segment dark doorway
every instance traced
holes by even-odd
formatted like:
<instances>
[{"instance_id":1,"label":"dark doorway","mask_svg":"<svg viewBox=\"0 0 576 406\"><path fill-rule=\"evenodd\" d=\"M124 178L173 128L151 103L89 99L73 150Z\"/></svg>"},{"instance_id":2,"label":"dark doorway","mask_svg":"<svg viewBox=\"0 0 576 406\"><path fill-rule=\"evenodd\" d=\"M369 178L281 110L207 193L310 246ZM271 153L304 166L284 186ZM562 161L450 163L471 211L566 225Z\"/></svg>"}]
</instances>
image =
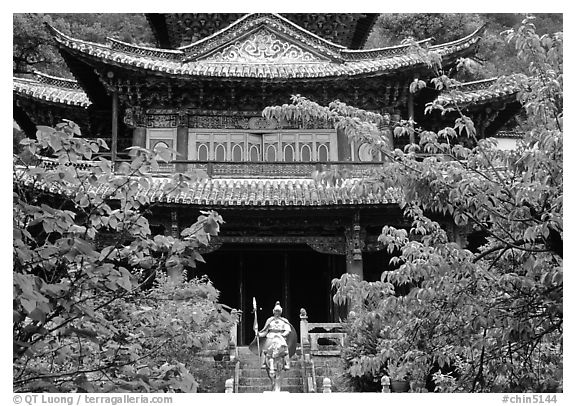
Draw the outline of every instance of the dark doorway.
<instances>
[{"instance_id":1,"label":"dark doorway","mask_svg":"<svg viewBox=\"0 0 576 406\"><path fill-rule=\"evenodd\" d=\"M300 308L306 308L310 322L328 322L333 320L333 309L330 292L331 280L345 271L345 257L319 253L304 245L225 244L218 251L203 255L207 263L199 263L194 273L196 276L207 275L221 293L220 302L243 311L242 322L240 326L239 345L247 345L254 337L252 303L253 297L257 299L259 328L262 328L267 318L271 316L275 302L280 301L283 311L283 316L288 318L299 334Z\"/></svg>"},{"instance_id":2,"label":"dark doorway","mask_svg":"<svg viewBox=\"0 0 576 406\"><path fill-rule=\"evenodd\" d=\"M287 305L283 299L283 294L284 252L275 250L257 250L255 246L244 251L245 264L244 281L245 308L243 310L247 317L244 330L249 342L254 338L253 325L253 315L252 311L253 303L253 298L255 298L258 306L258 322L260 330L264 325L266 319L272 315L272 310L277 300L280 301L284 310L282 315L286 316Z\"/></svg>"}]
</instances>

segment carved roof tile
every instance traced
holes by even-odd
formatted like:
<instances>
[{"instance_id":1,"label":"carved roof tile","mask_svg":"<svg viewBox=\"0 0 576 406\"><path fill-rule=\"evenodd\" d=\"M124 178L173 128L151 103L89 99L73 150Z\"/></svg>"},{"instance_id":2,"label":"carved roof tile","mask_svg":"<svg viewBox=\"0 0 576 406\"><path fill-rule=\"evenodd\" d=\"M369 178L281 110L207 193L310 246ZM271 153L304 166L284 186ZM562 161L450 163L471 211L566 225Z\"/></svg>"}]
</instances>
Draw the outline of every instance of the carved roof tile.
<instances>
[{"instance_id":1,"label":"carved roof tile","mask_svg":"<svg viewBox=\"0 0 576 406\"><path fill-rule=\"evenodd\" d=\"M181 78L213 77L230 78L261 78L271 80L284 80L294 78L323 78L364 75L388 74L401 69L413 66L424 66L426 59L407 45L368 50L350 50L325 40L303 29L281 16L274 14L250 14L210 36L178 50L167 50L136 46L109 39L108 44L98 44L73 38L50 28L58 44L70 50L79 57L96 59L100 62L126 68L137 68ZM429 47L445 58L454 58L474 49L481 36L482 28L459 40ZM428 44L426 39L421 44Z\"/></svg>"},{"instance_id":2,"label":"carved roof tile","mask_svg":"<svg viewBox=\"0 0 576 406\"><path fill-rule=\"evenodd\" d=\"M499 98L507 98L514 97L520 89L518 85L504 77L500 79L495 78L463 83L448 92L441 93L436 100L439 104L446 106L455 104L461 106L471 104L483 104Z\"/></svg>"},{"instance_id":3,"label":"carved roof tile","mask_svg":"<svg viewBox=\"0 0 576 406\"><path fill-rule=\"evenodd\" d=\"M32 98L47 102L87 108L91 103L86 94L80 88L76 81L35 72L34 78L32 79L13 77L13 92L20 96Z\"/></svg>"},{"instance_id":4,"label":"carved roof tile","mask_svg":"<svg viewBox=\"0 0 576 406\"><path fill-rule=\"evenodd\" d=\"M148 197L152 202L210 206L287 206L291 205L314 206L381 204L390 204L399 202L399 192L392 189L371 196L361 197L356 194L355 188L358 184L359 179L347 179L338 186L328 186L320 184L311 179L271 179L267 178L247 179L220 178L216 179L203 179L189 182L189 190L168 195L164 195L165 186L172 180L165 177L154 177L152 182L145 188L140 186L137 193ZM15 170L16 176L24 185L39 188L57 194L68 194L73 192L61 186L40 184L22 168ZM99 185L98 188L90 186L88 192L104 195L112 192L113 188L109 185Z\"/></svg>"}]
</instances>

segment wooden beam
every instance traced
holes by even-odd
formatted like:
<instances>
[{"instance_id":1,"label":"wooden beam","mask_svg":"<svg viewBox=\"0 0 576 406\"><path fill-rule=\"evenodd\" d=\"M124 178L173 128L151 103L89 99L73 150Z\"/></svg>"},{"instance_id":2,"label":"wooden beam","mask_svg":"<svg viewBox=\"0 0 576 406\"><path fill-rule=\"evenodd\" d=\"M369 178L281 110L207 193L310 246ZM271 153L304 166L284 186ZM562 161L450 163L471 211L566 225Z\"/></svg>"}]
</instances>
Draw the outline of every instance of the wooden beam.
<instances>
[{"instance_id":1,"label":"wooden beam","mask_svg":"<svg viewBox=\"0 0 576 406\"><path fill-rule=\"evenodd\" d=\"M111 146L111 158L113 164L117 159L117 155L118 133L118 96L117 92L112 92L112 123Z\"/></svg>"},{"instance_id":2,"label":"wooden beam","mask_svg":"<svg viewBox=\"0 0 576 406\"><path fill-rule=\"evenodd\" d=\"M248 301L246 297L245 270L244 253L240 251L239 260L239 267L238 271L239 273L238 277L239 279L238 288L239 300L239 308L242 312L240 316L239 331L240 331L239 338L239 345L246 345L250 344L246 342L246 337L245 326L248 321L247 318L247 314L249 313L248 308L246 308Z\"/></svg>"},{"instance_id":3,"label":"wooden beam","mask_svg":"<svg viewBox=\"0 0 576 406\"><path fill-rule=\"evenodd\" d=\"M414 120L414 105L413 94L408 89L408 119ZM415 143L415 137L414 132L410 132L410 143L413 144Z\"/></svg>"},{"instance_id":4,"label":"wooden beam","mask_svg":"<svg viewBox=\"0 0 576 406\"><path fill-rule=\"evenodd\" d=\"M282 296L283 302L285 309L284 313L284 317L288 318L290 315L290 303L289 290L290 292L289 285L289 273L288 254L285 250L283 253L283 258L282 281Z\"/></svg>"}]
</instances>

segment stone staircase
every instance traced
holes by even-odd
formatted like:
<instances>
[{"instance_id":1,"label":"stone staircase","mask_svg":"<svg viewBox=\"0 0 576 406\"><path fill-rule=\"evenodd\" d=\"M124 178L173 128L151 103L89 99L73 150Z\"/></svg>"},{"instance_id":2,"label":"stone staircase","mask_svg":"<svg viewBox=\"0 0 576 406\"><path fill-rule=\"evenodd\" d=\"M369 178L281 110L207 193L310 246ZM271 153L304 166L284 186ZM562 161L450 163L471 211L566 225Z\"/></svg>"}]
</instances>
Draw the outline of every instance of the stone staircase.
<instances>
[{"instance_id":1,"label":"stone staircase","mask_svg":"<svg viewBox=\"0 0 576 406\"><path fill-rule=\"evenodd\" d=\"M238 359L240 364L240 368L238 384L238 393L260 393L270 390L270 381L265 369L261 369L259 357L250 352L248 347L238 347ZM284 371L281 384L282 390L292 393L302 393L304 388L303 383L301 365L297 355L294 355L291 360L289 371Z\"/></svg>"}]
</instances>

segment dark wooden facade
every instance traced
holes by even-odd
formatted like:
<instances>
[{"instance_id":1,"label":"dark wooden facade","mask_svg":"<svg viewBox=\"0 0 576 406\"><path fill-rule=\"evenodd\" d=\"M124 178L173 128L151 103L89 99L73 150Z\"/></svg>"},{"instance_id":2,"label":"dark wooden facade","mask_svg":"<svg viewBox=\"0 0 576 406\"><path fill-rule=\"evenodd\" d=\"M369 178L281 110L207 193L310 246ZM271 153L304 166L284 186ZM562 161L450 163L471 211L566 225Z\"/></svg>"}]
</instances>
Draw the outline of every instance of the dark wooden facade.
<instances>
[{"instance_id":1,"label":"dark wooden facade","mask_svg":"<svg viewBox=\"0 0 576 406\"><path fill-rule=\"evenodd\" d=\"M175 235L196 218L200 209L216 209L225 219L221 234L205 252L207 263L198 265L195 274L208 274L222 292L222 302L244 311L241 344L249 340L251 299L256 296L267 314L276 300L281 300L287 316L296 321L300 307L305 307L313 321L337 321L341 315L331 302L331 280L346 271L374 281L389 265L390 254L383 252L376 239L383 225L406 227L393 193L375 191L370 197L356 195L353 182L331 189L314 185L309 173L324 165L346 167L354 177L360 177L373 167L383 164L362 145L350 143L346 136L320 122L304 126L266 121L261 115L263 107L288 103L292 94L300 94L322 104L337 100L371 111L390 114L391 124L382 128L382 135L399 147L408 140L392 140L392 129L396 121L413 117L425 128L441 127L443 118L423 115L425 104L440 95L431 88L414 96L408 90L414 79L428 80L434 74L425 61L403 46L374 50L360 50L376 17L372 15L324 14L296 14L284 16L270 14L228 15L148 14L160 48L145 48L112 40L106 45L78 40L51 29L61 53L78 82L75 93L62 93L83 100L54 115L60 97L39 97L45 83L17 84L15 78L15 118L28 133L35 124L50 124L65 113L77 118L89 136L104 136L121 152L122 146L133 145L152 148L162 142L180 154L157 175L203 168L210 177L179 200L160 203L150 218L155 231ZM500 124L516 111L513 88L495 92L478 82L463 90L465 107L479 118L487 135L494 133ZM456 42L431 46L449 67L459 58L474 55L482 29ZM464 236L446 223L454 240L463 241Z\"/></svg>"}]
</instances>

